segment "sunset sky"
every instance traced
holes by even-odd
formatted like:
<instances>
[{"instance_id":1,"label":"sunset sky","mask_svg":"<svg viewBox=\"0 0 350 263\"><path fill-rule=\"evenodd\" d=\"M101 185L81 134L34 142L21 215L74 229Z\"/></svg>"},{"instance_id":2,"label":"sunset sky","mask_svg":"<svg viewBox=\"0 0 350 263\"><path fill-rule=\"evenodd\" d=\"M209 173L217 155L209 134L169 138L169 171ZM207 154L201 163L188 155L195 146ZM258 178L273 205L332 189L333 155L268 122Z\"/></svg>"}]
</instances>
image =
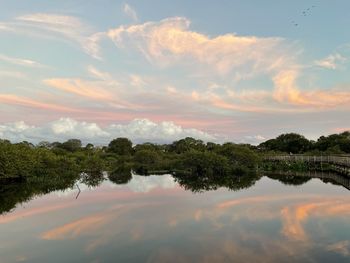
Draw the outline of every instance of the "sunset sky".
<instances>
[{"instance_id":1,"label":"sunset sky","mask_svg":"<svg viewBox=\"0 0 350 263\"><path fill-rule=\"evenodd\" d=\"M114 0L0 0L0 137L16 141L27 140L35 143L43 140L58 141L79 137L84 142L105 143L116 137L125 136L136 142L167 142L189 136L205 140L221 142L226 141L257 143L286 132L302 133L309 139L350 129L350 32L347 28L350 24L350 0L296 0L292 1L270 0L220 0L216 1L188 0L171 1L159 0L118 1Z\"/></svg>"}]
</instances>

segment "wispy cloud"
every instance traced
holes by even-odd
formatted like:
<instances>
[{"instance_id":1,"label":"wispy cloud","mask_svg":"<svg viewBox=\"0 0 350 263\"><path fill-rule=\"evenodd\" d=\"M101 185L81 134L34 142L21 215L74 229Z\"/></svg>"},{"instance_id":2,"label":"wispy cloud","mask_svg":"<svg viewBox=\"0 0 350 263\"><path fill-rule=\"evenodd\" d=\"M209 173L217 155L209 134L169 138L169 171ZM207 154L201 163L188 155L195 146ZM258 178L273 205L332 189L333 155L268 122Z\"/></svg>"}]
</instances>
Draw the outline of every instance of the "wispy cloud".
<instances>
[{"instance_id":1,"label":"wispy cloud","mask_svg":"<svg viewBox=\"0 0 350 263\"><path fill-rule=\"evenodd\" d=\"M345 257L349 257L350 255L350 242L349 240L345 240L343 241L338 242L327 246L326 250L329 251L335 252L340 254L344 256Z\"/></svg>"},{"instance_id":2,"label":"wispy cloud","mask_svg":"<svg viewBox=\"0 0 350 263\"><path fill-rule=\"evenodd\" d=\"M85 217L57 228L48 231L42 234L40 238L47 240L56 240L71 239L95 230L99 228L107 222L109 218L105 215L93 215L91 216Z\"/></svg>"},{"instance_id":3,"label":"wispy cloud","mask_svg":"<svg viewBox=\"0 0 350 263\"><path fill-rule=\"evenodd\" d=\"M126 2L123 6L123 12L135 22L139 21L138 20L137 12L136 12L134 8L133 8L128 4Z\"/></svg>"},{"instance_id":4,"label":"wispy cloud","mask_svg":"<svg viewBox=\"0 0 350 263\"><path fill-rule=\"evenodd\" d=\"M40 63L33 60L20 58L12 57L2 54L0 54L0 61L2 61L17 65L21 66L30 67L42 67L45 65L40 64Z\"/></svg>"},{"instance_id":5,"label":"wispy cloud","mask_svg":"<svg viewBox=\"0 0 350 263\"><path fill-rule=\"evenodd\" d=\"M339 68L343 63L347 61L347 58L343 57L341 54L337 53L333 54L332 54L325 58L320 60L315 61L315 65L316 65L323 68L335 70Z\"/></svg>"},{"instance_id":6,"label":"wispy cloud","mask_svg":"<svg viewBox=\"0 0 350 263\"><path fill-rule=\"evenodd\" d=\"M28 14L16 17L12 21L0 23L0 30L13 32L13 34L33 36L42 38L55 37L63 38L65 40L71 41L81 46L82 50L97 59L100 59L98 43L102 33L95 33L92 27L81 21L78 17L49 13L34 13L32 14ZM45 34L41 33L45 30Z\"/></svg>"},{"instance_id":7,"label":"wispy cloud","mask_svg":"<svg viewBox=\"0 0 350 263\"><path fill-rule=\"evenodd\" d=\"M20 78L18 79L24 78L27 76L24 73L16 71L0 70L0 76L6 78L4 77L16 78Z\"/></svg>"},{"instance_id":8,"label":"wispy cloud","mask_svg":"<svg viewBox=\"0 0 350 263\"><path fill-rule=\"evenodd\" d=\"M106 107L113 109L138 109L142 107L138 104L134 104L125 99L124 99L121 93L126 93L121 91L120 84L111 77L108 73L99 71L93 67L89 67L89 72L98 80L90 81L75 78L63 79L59 78L47 79L42 82L46 85L52 87L65 93L73 95L79 98L86 98L92 101L97 101Z\"/></svg>"},{"instance_id":9,"label":"wispy cloud","mask_svg":"<svg viewBox=\"0 0 350 263\"><path fill-rule=\"evenodd\" d=\"M13 94L0 94L0 102L5 104L12 105L16 105L28 107L35 108L43 110L48 110L60 112L77 112L81 111L81 110L74 108L57 104L51 103L45 103L40 101L25 97L18 96Z\"/></svg>"},{"instance_id":10,"label":"wispy cloud","mask_svg":"<svg viewBox=\"0 0 350 263\"><path fill-rule=\"evenodd\" d=\"M75 94L79 96L84 97L90 98L96 100L111 101L109 100L113 99L113 94L102 88L95 87L88 83L82 80L78 79L47 79L43 81L47 85L66 92Z\"/></svg>"}]
</instances>

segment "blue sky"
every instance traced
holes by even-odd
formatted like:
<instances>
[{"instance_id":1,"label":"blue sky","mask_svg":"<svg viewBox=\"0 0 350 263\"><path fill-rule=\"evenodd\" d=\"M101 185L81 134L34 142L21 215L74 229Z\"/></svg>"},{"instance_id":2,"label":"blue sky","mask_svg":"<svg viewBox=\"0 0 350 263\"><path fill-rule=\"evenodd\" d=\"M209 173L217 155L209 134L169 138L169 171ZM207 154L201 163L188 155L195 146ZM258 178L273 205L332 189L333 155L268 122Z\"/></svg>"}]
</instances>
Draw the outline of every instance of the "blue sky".
<instances>
[{"instance_id":1,"label":"blue sky","mask_svg":"<svg viewBox=\"0 0 350 263\"><path fill-rule=\"evenodd\" d=\"M33 141L46 140L62 140L72 137L81 137L86 141L103 143L116 136L129 136L135 141L169 141L189 135L207 140L246 142L257 143L285 132L299 132L314 140L321 135L350 130L349 114L350 108L350 82L349 77L350 33L346 28L350 21L347 12L350 8L350 1L227 1L114 1L100 0L68 1L0 0L0 136L16 141L24 139ZM82 126L88 132L82 133Z\"/></svg>"}]
</instances>

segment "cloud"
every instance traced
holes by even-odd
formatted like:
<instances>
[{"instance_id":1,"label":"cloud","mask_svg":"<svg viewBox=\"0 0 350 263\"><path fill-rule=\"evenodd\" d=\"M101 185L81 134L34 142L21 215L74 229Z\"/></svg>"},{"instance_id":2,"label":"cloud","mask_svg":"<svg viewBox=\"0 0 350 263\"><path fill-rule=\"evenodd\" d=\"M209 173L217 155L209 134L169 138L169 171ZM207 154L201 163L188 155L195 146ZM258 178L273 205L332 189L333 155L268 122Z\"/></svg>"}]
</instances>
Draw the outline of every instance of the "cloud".
<instances>
[{"instance_id":1,"label":"cloud","mask_svg":"<svg viewBox=\"0 0 350 263\"><path fill-rule=\"evenodd\" d=\"M325 58L324 59L315 61L315 65L316 65L323 68L335 70L339 68L341 64L342 64L348 60L340 54L338 53L334 53L336 54L332 54Z\"/></svg>"},{"instance_id":2,"label":"cloud","mask_svg":"<svg viewBox=\"0 0 350 263\"><path fill-rule=\"evenodd\" d=\"M57 204L45 207L36 207L28 209L24 209L16 210L11 213L6 215L6 217L1 217L0 220L0 224L5 224L10 223L17 220L22 219L26 217L31 217L39 215L48 213L49 212L54 212L68 208L76 205L77 204L69 203L65 203L63 204Z\"/></svg>"},{"instance_id":3,"label":"cloud","mask_svg":"<svg viewBox=\"0 0 350 263\"><path fill-rule=\"evenodd\" d=\"M350 131L350 127L335 127L337 128L333 128L332 131L333 132L338 133L347 132L345 131Z\"/></svg>"},{"instance_id":4,"label":"cloud","mask_svg":"<svg viewBox=\"0 0 350 263\"><path fill-rule=\"evenodd\" d=\"M17 142L26 140L35 143L45 140L48 141L63 141L72 138L77 138L86 143L90 142L100 144L106 144L113 139L119 137L129 137L134 143L151 142L171 142L188 136L208 141L214 141L218 139L212 135L196 129L186 129L171 122L164 122L156 123L146 119L136 119L126 124L113 124L103 128L99 127L96 123L80 122L70 118L63 118L54 121L40 127L29 125L22 121L12 123L8 123L0 125L0 137L4 139L8 139L14 142Z\"/></svg>"},{"instance_id":5,"label":"cloud","mask_svg":"<svg viewBox=\"0 0 350 263\"><path fill-rule=\"evenodd\" d=\"M350 255L350 241L348 240L344 240L330 245L326 247L327 251L330 251L338 253L344 256L345 257L349 257Z\"/></svg>"},{"instance_id":6,"label":"cloud","mask_svg":"<svg viewBox=\"0 0 350 263\"><path fill-rule=\"evenodd\" d=\"M233 69L237 70L239 68L243 75L253 72L264 72L272 70L279 67L286 62L286 44L282 38L261 38L253 36L240 36L233 34L220 35L216 37L212 37L199 33L190 30L190 21L183 17L175 17L162 20L159 22L148 22L143 24L127 26L122 26L108 31L107 36L119 47L133 48L143 53L150 61L163 65L169 65L181 61L188 61L189 57L200 63L214 68L218 73L223 74L229 73Z\"/></svg>"},{"instance_id":7,"label":"cloud","mask_svg":"<svg viewBox=\"0 0 350 263\"><path fill-rule=\"evenodd\" d=\"M91 138L92 140L97 138L101 139L107 137L109 134L103 130L94 123L78 122L72 119L67 118L63 118L52 122L44 126L40 127L29 125L22 121L0 125L0 138L8 139L14 142L18 142L26 140L35 143L45 140L51 141L56 140L64 141L70 138L78 138L86 141Z\"/></svg>"},{"instance_id":8,"label":"cloud","mask_svg":"<svg viewBox=\"0 0 350 263\"><path fill-rule=\"evenodd\" d=\"M30 98L22 97L16 95L10 94L1 94L0 92L0 102L5 104L12 105L17 105L22 106L39 109L43 110L47 110L59 112L78 112L81 110L75 109L77 108L67 107L62 105L50 103L41 102Z\"/></svg>"},{"instance_id":9,"label":"cloud","mask_svg":"<svg viewBox=\"0 0 350 263\"><path fill-rule=\"evenodd\" d=\"M4 70L6 71L0 70L0 77L9 78L16 78L21 79L26 77L26 75L24 73L16 71L10 71Z\"/></svg>"},{"instance_id":10,"label":"cloud","mask_svg":"<svg viewBox=\"0 0 350 263\"><path fill-rule=\"evenodd\" d=\"M64 36L69 39L76 41L82 44L85 40L84 35L89 35L93 29L81 22L78 18L71 16L62 15L46 13L35 13L16 17L15 20L20 22L15 25L21 28L28 28L47 31L60 34Z\"/></svg>"},{"instance_id":11,"label":"cloud","mask_svg":"<svg viewBox=\"0 0 350 263\"><path fill-rule=\"evenodd\" d=\"M304 67L298 63L297 56L302 51L294 44L282 38L273 37L240 36L232 33L213 37L190 30L190 20L183 17L173 17L156 22L148 22L136 25L122 26L108 31L107 35L119 48L138 51L153 64L163 67L168 67L179 64L188 66L202 75L201 79L222 78L225 86L218 86L196 87L196 90L175 93L192 100L195 104L208 105L209 109L230 112L242 111L247 112L257 112L296 111L304 109L315 110L321 110L330 108L347 107L350 101L350 93L344 89L331 88L327 89L322 89L314 87L308 91L297 83L304 74ZM228 84L249 79L255 79L260 76L267 77L273 84L271 91L261 87L255 87L249 90L236 91L234 85ZM317 64L321 65L336 68L336 63L344 62L345 58L338 53Z\"/></svg>"},{"instance_id":12,"label":"cloud","mask_svg":"<svg viewBox=\"0 0 350 263\"><path fill-rule=\"evenodd\" d=\"M129 123L125 125L117 124L110 125L108 130L115 134L119 134L122 136L132 138L134 141L139 142L151 141L166 142L177 140L186 137L192 137L206 141L211 140L216 140L216 137L205 132L195 129L185 129L181 127L170 121L170 122L165 121L158 123L153 122L147 119L135 119Z\"/></svg>"},{"instance_id":13,"label":"cloud","mask_svg":"<svg viewBox=\"0 0 350 263\"><path fill-rule=\"evenodd\" d=\"M4 55L5 54L0 54L0 61L4 61L12 64L29 67L43 67L43 65L35 61L27 59L20 58L16 58Z\"/></svg>"},{"instance_id":14,"label":"cloud","mask_svg":"<svg viewBox=\"0 0 350 263\"><path fill-rule=\"evenodd\" d=\"M28 27L36 29L43 30L59 34L70 40L78 43L83 49L87 53L96 59L100 59L99 52L99 47L97 43L101 37L101 33L93 33L93 29L78 18L72 16L68 16L55 14L35 13L36 14L31 14L17 17L16 20L25 22Z\"/></svg>"},{"instance_id":15,"label":"cloud","mask_svg":"<svg viewBox=\"0 0 350 263\"><path fill-rule=\"evenodd\" d=\"M13 31L11 27L10 27L5 23L0 23L0 31Z\"/></svg>"},{"instance_id":16,"label":"cloud","mask_svg":"<svg viewBox=\"0 0 350 263\"><path fill-rule=\"evenodd\" d=\"M72 239L95 230L98 229L105 224L108 218L103 215L92 215L94 216L89 216L69 223L60 227L50 230L42 234L40 238L47 240L59 240Z\"/></svg>"},{"instance_id":17,"label":"cloud","mask_svg":"<svg viewBox=\"0 0 350 263\"><path fill-rule=\"evenodd\" d=\"M101 129L96 123L79 122L69 118L62 118L57 121L51 122L50 127L50 128L54 135L61 136L59 135L80 138L77 136L81 135L84 138L88 138L101 137L108 136L109 134Z\"/></svg>"},{"instance_id":18,"label":"cloud","mask_svg":"<svg viewBox=\"0 0 350 263\"><path fill-rule=\"evenodd\" d=\"M285 70L287 71L282 71L277 74L273 79L273 80L275 87L274 93L273 95L275 99L279 102L289 102L293 104L307 104L307 101L302 97L298 88L296 85L296 80L298 76L299 72L296 70Z\"/></svg>"},{"instance_id":19,"label":"cloud","mask_svg":"<svg viewBox=\"0 0 350 263\"><path fill-rule=\"evenodd\" d=\"M122 98L122 93L126 93L125 96L129 95L128 94L128 90L124 91L120 88L121 84L117 81L112 78L108 73L102 72L98 70L92 66L88 67L89 72L96 80L91 81L75 78L58 78L46 79L42 81L46 85L69 94L74 95L80 99L85 97L91 101L97 101L101 103L105 106L115 109L138 109L142 106L139 104L133 104Z\"/></svg>"},{"instance_id":20,"label":"cloud","mask_svg":"<svg viewBox=\"0 0 350 263\"><path fill-rule=\"evenodd\" d=\"M275 100L281 103L290 103L291 105L304 107L311 108L319 108L323 109L325 108L348 107L350 104L350 91L348 91L348 88L338 89L328 89L324 90L316 89L308 91L304 91L299 88L297 84L297 80L299 76L299 71L295 69L290 70L282 71L277 74L273 79L274 84L275 88L273 95Z\"/></svg>"},{"instance_id":21,"label":"cloud","mask_svg":"<svg viewBox=\"0 0 350 263\"><path fill-rule=\"evenodd\" d=\"M264 136L260 135L247 135L249 136L244 136L243 140L240 142L245 143L247 143L255 145L259 144L264 141L267 140Z\"/></svg>"},{"instance_id":22,"label":"cloud","mask_svg":"<svg viewBox=\"0 0 350 263\"><path fill-rule=\"evenodd\" d=\"M294 206L289 207L285 207L281 210L281 214L283 223L282 233L291 239L302 240L304 241L308 239L308 237L305 231L303 224L305 221L309 220L311 216L326 217L334 217L334 216L346 218L349 214L349 205L345 199L323 200L320 197L320 200L314 200L310 202L298 204Z\"/></svg>"},{"instance_id":23,"label":"cloud","mask_svg":"<svg viewBox=\"0 0 350 263\"><path fill-rule=\"evenodd\" d=\"M96 87L82 80L78 79L46 79L45 81L44 79L44 84L69 93L72 93L81 97L85 97L94 99L99 100L109 101L113 97L113 93L109 92L105 89Z\"/></svg>"},{"instance_id":24,"label":"cloud","mask_svg":"<svg viewBox=\"0 0 350 263\"><path fill-rule=\"evenodd\" d=\"M136 12L129 4L125 3L123 7L123 12L135 22L138 21L138 17Z\"/></svg>"},{"instance_id":25,"label":"cloud","mask_svg":"<svg viewBox=\"0 0 350 263\"><path fill-rule=\"evenodd\" d=\"M111 76L109 73L105 72L103 72L94 67L95 66L90 65L87 69L91 76L95 77L96 79L113 83L117 83Z\"/></svg>"},{"instance_id":26,"label":"cloud","mask_svg":"<svg viewBox=\"0 0 350 263\"><path fill-rule=\"evenodd\" d=\"M16 17L13 21L0 23L0 30L14 33L20 35L26 35L44 38L56 37L57 38L67 40L76 43L81 46L84 51L96 59L100 59L99 52L99 47L98 43L104 34L102 33L94 33L93 28L82 22L78 17L49 13L35 13L31 14L28 14Z\"/></svg>"},{"instance_id":27,"label":"cloud","mask_svg":"<svg viewBox=\"0 0 350 263\"><path fill-rule=\"evenodd\" d=\"M173 177L170 175L164 175L160 176L152 175L146 177L142 176L133 175L133 178L126 186L128 188L133 192L138 193L148 193L155 189L167 189L167 190L176 188L178 185L175 181ZM113 185L113 187L118 187L120 186Z\"/></svg>"}]
</instances>

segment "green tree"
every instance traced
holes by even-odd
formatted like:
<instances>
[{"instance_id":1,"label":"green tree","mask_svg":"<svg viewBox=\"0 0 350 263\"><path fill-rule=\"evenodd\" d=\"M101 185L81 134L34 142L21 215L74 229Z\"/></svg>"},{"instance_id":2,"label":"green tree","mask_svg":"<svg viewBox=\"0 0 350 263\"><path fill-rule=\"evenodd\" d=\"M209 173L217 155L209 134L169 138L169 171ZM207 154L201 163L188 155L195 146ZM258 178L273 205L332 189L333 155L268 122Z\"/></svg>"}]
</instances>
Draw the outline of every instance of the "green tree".
<instances>
[{"instance_id":1,"label":"green tree","mask_svg":"<svg viewBox=\"0 0 350 263\"><path fill-rule=\"evenodd\" d=\"M326 151L332 153L342 153L342 152L346 153L350 153L350 132L347 132L349 131L338 134L332 134L328 136L321 136L317 141L314 146L315 149L321 151Z\"/></svg>"},{"instance_id":2,"label":"green tree","mask_svg":"<svg viewBox=\"0 0 350 263\"><path fill-rule=\"evenodd\" d=\"M60 145L59 147L66 150L70 152L75 152L81 149L82 145L82 142L78 139L70 139Z\"/></svg>"},{"instance_id":3,"label":"green tree","mask_svg":"<svg viewBox=\"0 0 350 263\"><path fill-rule=\"evenodd\" d=\"M312 143L307 139L303 136L295 133L286 133L288 134L284 134L280 135L276 138L265 142L260 144L259 147L260 149L270 151L278 151L296 154L300 153L304 153L312 148Z\"/></svg>"},{"instance_id":4,"label":"green tree","mask_svg":"<svg viewBox=\"0 0 350 263\"><path fill-rule=\"evenodd\" d=\"M133 152L132 143L128 138L116 138L110 142L108 146L108 150L109 152L117 154L117 155L126 156L132 155Z\"/></svg>"},{"instance_id":5,"label":"green tree","mask_svg":"<svg viewBox=\"0 0 350 263\"><path fill-rule=\"evenodd\" d=\"M224 157L212 152L207 151L203 152L195 150L190 150L183 154L182 159L182 164L184 169L190 169L192 173L199 175L210 174L215 174L220 175L227 173L229 169L228 160Z\"/></svg>"},{"instance_id":6,"label":"green tree","mask_svg":"<svg viewBox=\"0 0 350 263\"><path fill-rule=\"evenodd\" d=\"M187 137L178 141L173 142L170 146L170 151L179 154L181 154L191 150L204 151L206 146L205 145L202 140L197 140L191 137Z\"/></svg>"},{"instance_id":7,"label":"green tree","mask_svg":"<svg viewBox=\"0 0 350 263\"><path fill-rule=\"evenodd\" d=\"M236 170L238 167L255 168L256 166L260 160L258 155L257 155L255 151L251 150L248 145L239 145L231 143L226 143L222 145L223 146L217 148L216 151L217 153L226 157L229 161L230 166L235 168Z\"/></svg>"}]
</instances>

